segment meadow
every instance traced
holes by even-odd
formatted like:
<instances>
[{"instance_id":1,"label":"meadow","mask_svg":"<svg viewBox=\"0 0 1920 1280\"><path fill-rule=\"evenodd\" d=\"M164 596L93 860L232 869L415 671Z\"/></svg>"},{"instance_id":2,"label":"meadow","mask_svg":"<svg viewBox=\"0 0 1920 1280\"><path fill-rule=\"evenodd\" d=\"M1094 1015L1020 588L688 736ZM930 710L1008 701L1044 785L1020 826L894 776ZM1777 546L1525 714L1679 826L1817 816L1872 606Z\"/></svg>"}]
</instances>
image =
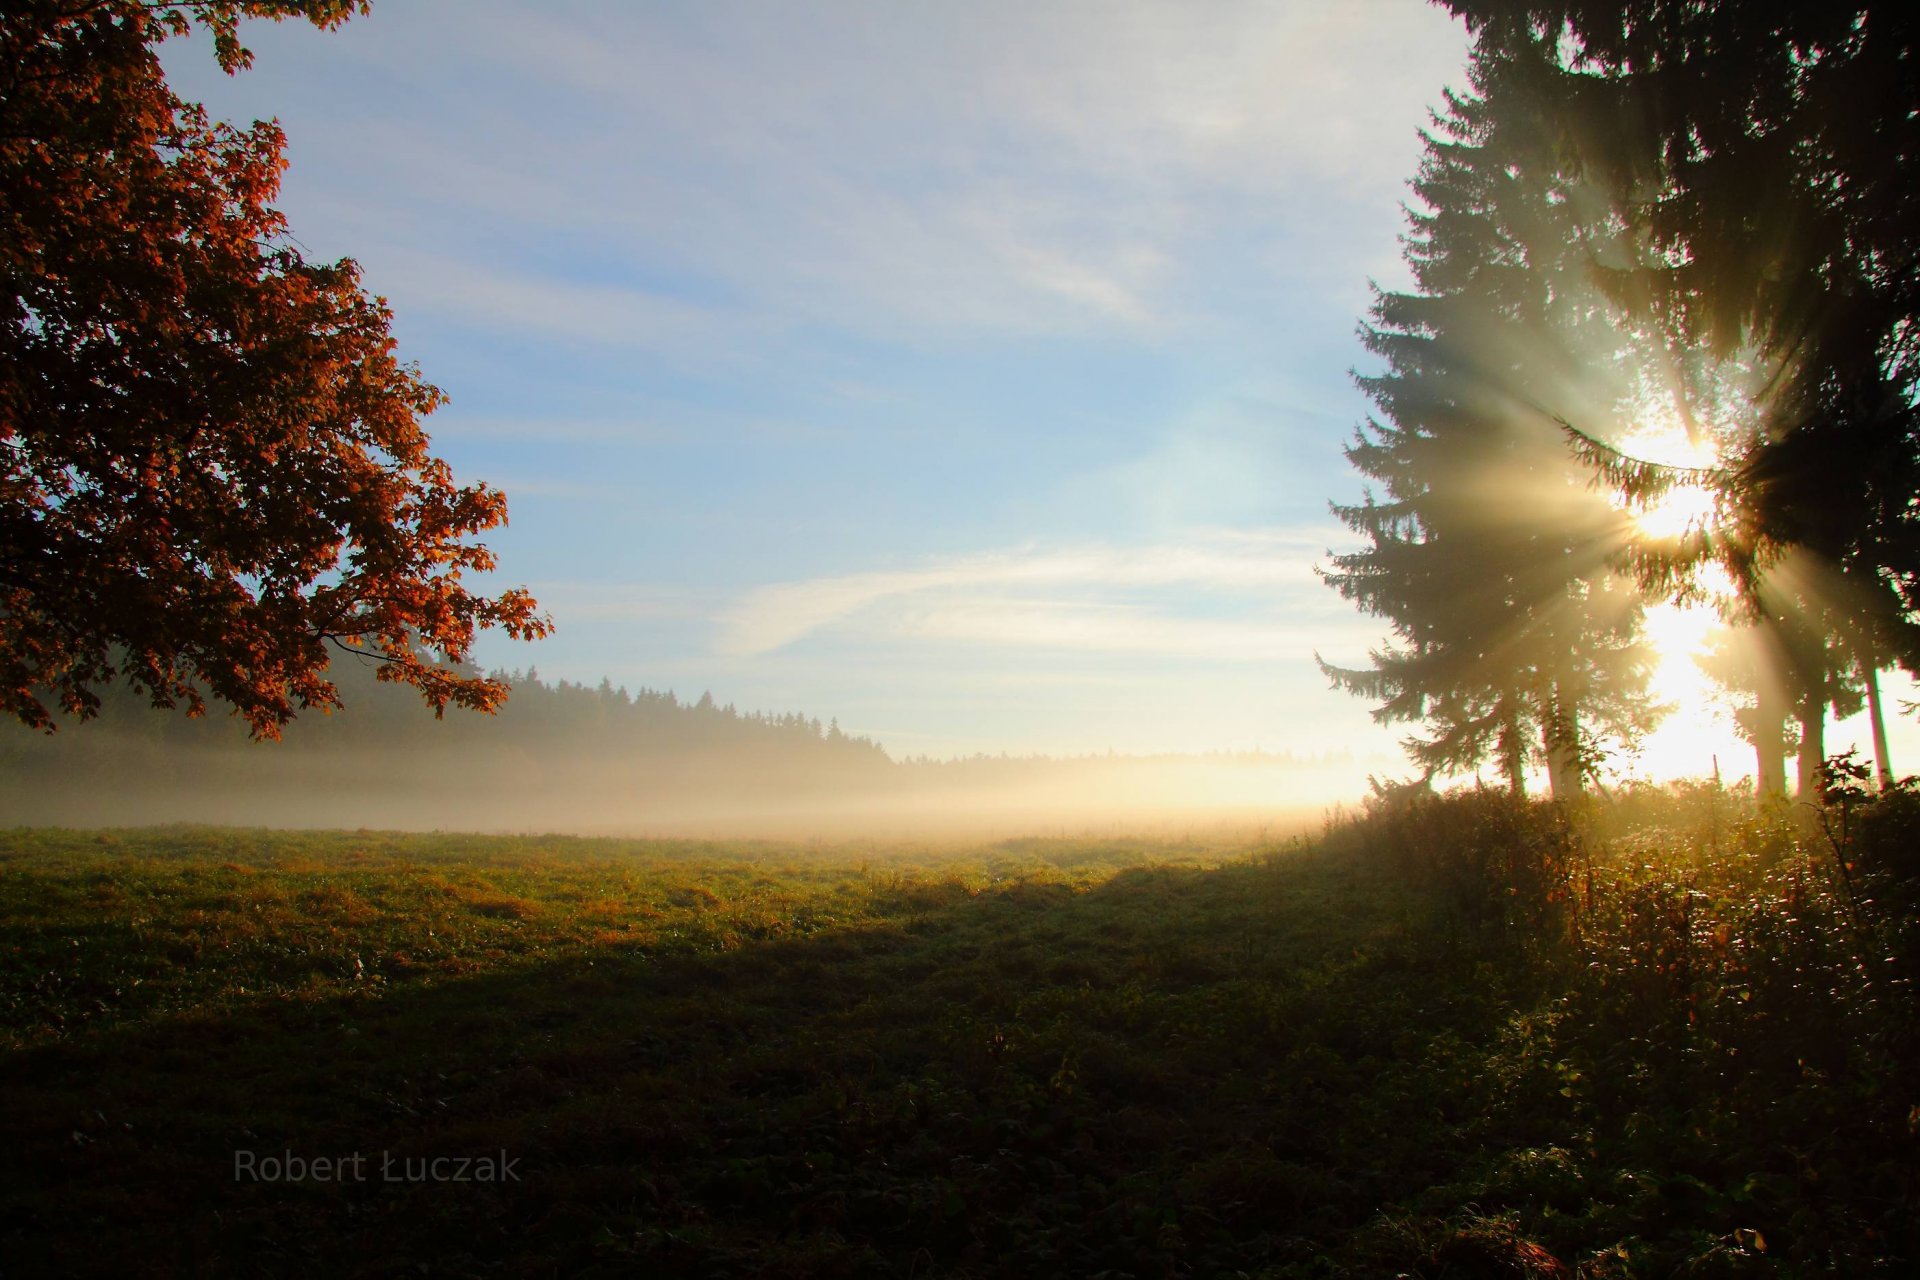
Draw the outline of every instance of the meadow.
<instances>
[{"instance_id":1,"label":"meadow","mask_svg":"<svg viewBox=\"0 0 1920 1280\"><path fill-rule=\"evenodd\" d=\"M1842 793L1825 826L1713 787L1638 792L1580 814L1490 794L1383 794L1312 839L1051 838L928 848L184 828L7 832L0 846L0 1251L10 1274L1323 1277L1905 1275L1920 1258L1920 1043L1913 991L1920 798Z\"/></svg>"}]
</instances>

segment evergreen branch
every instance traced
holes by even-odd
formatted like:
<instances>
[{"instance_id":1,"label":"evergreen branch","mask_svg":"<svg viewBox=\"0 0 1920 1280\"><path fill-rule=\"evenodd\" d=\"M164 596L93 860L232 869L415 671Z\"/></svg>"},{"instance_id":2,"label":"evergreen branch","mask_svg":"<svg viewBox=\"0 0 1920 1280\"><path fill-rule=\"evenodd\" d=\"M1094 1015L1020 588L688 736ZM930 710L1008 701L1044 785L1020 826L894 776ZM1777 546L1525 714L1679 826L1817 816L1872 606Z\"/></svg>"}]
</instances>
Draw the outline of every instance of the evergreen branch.
<instances>
[{"instance_id":1,"label":"evergreen branch","mask_svg":"<svg viewBox=\"0 0 1920 1280\"><path fill-rule=\"evenodd\" d=\"M1610 485L1632 504L1644 507L1677 488L1694 486L1714 492L1724 492L1733 473L1721 467L1697 467L1658 463L1636 457L1587 433L1556 414L1550 414L1568 440L1576 458L1595 472L1596 480Z\"/></svg>"}]
</instances>

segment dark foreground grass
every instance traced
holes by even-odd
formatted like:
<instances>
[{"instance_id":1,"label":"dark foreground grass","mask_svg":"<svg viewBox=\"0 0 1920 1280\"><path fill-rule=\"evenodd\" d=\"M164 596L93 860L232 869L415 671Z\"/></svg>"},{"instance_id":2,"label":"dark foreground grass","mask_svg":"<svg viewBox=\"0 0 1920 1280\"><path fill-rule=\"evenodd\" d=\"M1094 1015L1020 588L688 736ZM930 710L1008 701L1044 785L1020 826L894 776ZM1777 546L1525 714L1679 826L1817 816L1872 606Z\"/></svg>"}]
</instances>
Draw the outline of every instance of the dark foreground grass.
<instances>
[{"instance_id":1,"label":"dark foreground grass","mask_svg":"<svg viewBox=\"0 0 1920 1280\"><path fill-rule=\"evenodd\" d=\"M1723 993L1694 927L1735 916L1735 897L1688 907L1685 980L1671 972L1675 942L1630 856L1574 868L1565 832L1538 814L1466 802L1415 819L1387 810L1313 848L1206 849L1165 843L1036 841L943 852L456 837L204 831L12 834L0 844L0 1265L5 1274L993 1276L1904 1274L1914 1254L1914 1102L1898 967L1812 977L1832 991ZM1798 922L1837 903L1797 844L1750 840L1747 903L1799 866ZM1734 1025L1755 1004L1770 1020L1818 1009L1818 1026ZM1498 846L1527 853L1514 868L1454 855ZM291 1155L307 1176L267 1181ZM1860 950L1841 938L1817 962Z\"/></svg>"}]
</instances>

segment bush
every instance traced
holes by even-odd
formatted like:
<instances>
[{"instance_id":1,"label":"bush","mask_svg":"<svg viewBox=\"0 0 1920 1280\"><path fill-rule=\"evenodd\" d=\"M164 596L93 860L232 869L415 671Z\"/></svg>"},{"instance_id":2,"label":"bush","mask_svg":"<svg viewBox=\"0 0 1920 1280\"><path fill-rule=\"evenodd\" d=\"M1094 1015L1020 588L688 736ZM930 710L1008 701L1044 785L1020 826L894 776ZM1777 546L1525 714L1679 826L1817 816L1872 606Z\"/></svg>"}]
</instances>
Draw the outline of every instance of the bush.
<instances>
[{"instance_id":1,"label":"bush","mask_svg":"<svg viewBox=\"0 0 1920 1280\"><path fill-rule=\"evenodd\" d=\"M1381 786L1376 783L1360 817L1329 832L1329 846L1380 861L1432 890L1451 923L1477 929L1517 926L1536 933L1562 927L1573 902L1573 874L1585 862L1565 812L1556 806L1482 788L1436 794L1422 786Z\"/></svg>"},{"instance_id":2,"label":"bush","mask_svg":"<svg viewBox=\"0 0 1920 1280\"><path fill-rule=\"evenodd\" d=\"M1538 1004L1517 1010L1511 1034L1481 1068L1496 1081L1478 1122L1487 1136L1523 1149L1581 1153L1547 1170L1558 1176L1515 1196L1516 1161L1489 1160L1414 1206L1453 1226L1480 1209L1511 1206L1518 1225L1426 1236L1398 1264L1420 1274L1461 1274L1466 1249L1494 1242L1519 1251L1496 1260L1474 1254L1472 1274L1527 1274L1520 1246L1535 1237L1557 1250L1617 1238L1621 1274L1773 1274L1775 1269L1875 1273L1919 1253L1920 1187L1912 1177L1920 1113L1920 1023L1913 990L1920 950L1920 786L1870 791L1866 771L1845 757L1832 761L1827 808L1817 811L1698 784L1635 788L1576 810L1474 789L1440 796L1417 789L1379 789L1361 818L1329 834L1329 844L1431 886L1449 921L1519 945L1491 951L1530 974L1511 989L1537 993ZM1593 1275L1613 1266L1588 1253Z\"/></svg>"}]
</instances>

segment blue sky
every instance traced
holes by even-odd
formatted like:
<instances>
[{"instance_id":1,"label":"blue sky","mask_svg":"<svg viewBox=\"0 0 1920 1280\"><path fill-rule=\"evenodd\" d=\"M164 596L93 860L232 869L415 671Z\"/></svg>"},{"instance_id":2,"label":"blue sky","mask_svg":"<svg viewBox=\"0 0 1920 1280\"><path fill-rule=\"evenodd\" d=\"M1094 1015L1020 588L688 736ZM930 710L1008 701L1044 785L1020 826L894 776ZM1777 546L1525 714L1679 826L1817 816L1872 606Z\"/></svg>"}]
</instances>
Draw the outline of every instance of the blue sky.
<instances>
[{"instance_id":1,"label":"blue sky","mask_svg":"<svg viewBox=\"0 0 1920 1280\"><path fill-rule=\"evenodd\" d=\"M402 349L452 400L428 425L456 472L506 489L513 523L492 537L507 582L530 585L559 627L543 644L484 643L485 663L718 697L748 707L832 716L897 752L1392 748L1358 703L1325 689L1311 651L1358 657L1380 628L1352 614L1310 571L1341 534L1325 502L1357 492L1339 448L1365 408L1348 380L1368 277L1397 278L1400 207L1427 110L1463 64L1464 36L1444 14L1412 0L1351 4L674 5L389 1L334 32L255 23L245 33L256 67L228 80L198 42L167 47L175 86L228 119L279 118L290 140L282 207L312 257L354 256L395 310Z\"/></svg>"},{"instance_id":2,"label":"blue sky","mask_svg":"<svg viewBox=\"0 0 1920 1280\"><path fill-rule=\"evenodd\" d=\"M1466 37L1444 13L1414 0L1312 3L643 4L388 0L334 32L252 23L253 71L224 78L202 40L167 46L175 86L228 119L279 118L290 142L282 206L311 257L353 256L394 309L401 348L452 400L428 425L457 474L504 488L513 523L491 537L507 584L528 584L559 625L540 645L483 640L483 663L837 718L896 753L1350 750L1365 768L1393 768L1397 738L1319 676L1312 653L1358 663L1385 632L1319 584L1312 566L1349 539L1325 507L1359 492L1340 448L1367 408L1350 381L1369 278L1397 284L1402 210L1428 110L1461 75ZM1668 685L1689 708L1648 753L1656 769L1699 761L1709 748L1742 772L1751 754L1699 712L1703 686L1681 657Z\"/></svg>"},{"instance_id":3,"label":"blue sky","mask_svg":"<svg viewBox=\"0 0 1920 1280\"><path fill-rule=\"evenodd\" d=\"M353 256L394 310L401 351L452 398L428 427L458 476L503 487L513 522L487 539L503 558L500 585L527 584L559 626L539 645L483 638L482 663L833 718L900 754L1266 750L1354 753L1355 771L1401 772L1396 731L1371 725L1365 704L1327 688L1312 654L1359 664L1385 633L1321 585L1312 567L1351 539L1326 510L1360 491L1340 449L1367 409L1350 380L1370 279L1400 284L1402 211L1428 111L1463 75L1465 32L1418 0L933 5L386 0L338 30L250 23L253 70L226 78L201 38L164 48L176 89L228 119L279 118L291 160L280 204L310 257ZM1656 682L1684 710L1651 743L1639 766L1661 774L1718 753L1730 775L1752 767L1679 651ZM1901 722L1895 760L1912 759L1920 734ZM1831 733L1835 750L1865 736L1853 723Z\"/></svg>"}]
</instances>

